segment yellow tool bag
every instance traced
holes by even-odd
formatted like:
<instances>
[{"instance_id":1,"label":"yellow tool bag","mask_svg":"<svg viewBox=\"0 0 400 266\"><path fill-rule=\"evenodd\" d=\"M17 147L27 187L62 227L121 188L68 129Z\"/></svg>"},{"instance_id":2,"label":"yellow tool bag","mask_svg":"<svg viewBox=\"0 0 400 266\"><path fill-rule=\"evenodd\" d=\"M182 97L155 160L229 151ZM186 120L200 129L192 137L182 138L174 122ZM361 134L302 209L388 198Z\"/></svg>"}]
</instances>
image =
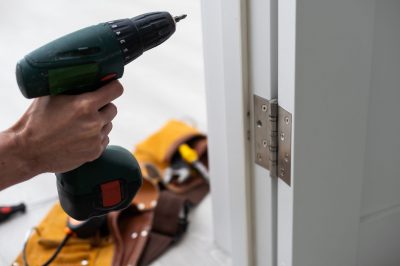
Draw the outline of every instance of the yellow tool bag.
<instances>
[{"instance_id":1,"label":"yellow tool bag","mask_svg":"<svg viewBox=\"0 0 400 266\"><path fill-rule=\"evenodd\" d=\"M89 227L92 232L86 235L74 229L73 221L65 214L58 203L54 206L41 223L32 232L24 247L24 251L17 258L14 265L40 266L57 254L54 260L49 265L71 266L94 265L99 266L148 265L165 252L168 248L179 240L185 232L188 225L188 211L199 203L209 192L208 176L201 167L207 168L207 137L194 128L181 121L171 120L158 131L136 146L134 154L140 164L144 178L143 185L134 199L130 207L122 211L109 213L103 222L98 222ZM65 244L60 251L58 250L61 244Z\"/></svg>"}]
</instances>

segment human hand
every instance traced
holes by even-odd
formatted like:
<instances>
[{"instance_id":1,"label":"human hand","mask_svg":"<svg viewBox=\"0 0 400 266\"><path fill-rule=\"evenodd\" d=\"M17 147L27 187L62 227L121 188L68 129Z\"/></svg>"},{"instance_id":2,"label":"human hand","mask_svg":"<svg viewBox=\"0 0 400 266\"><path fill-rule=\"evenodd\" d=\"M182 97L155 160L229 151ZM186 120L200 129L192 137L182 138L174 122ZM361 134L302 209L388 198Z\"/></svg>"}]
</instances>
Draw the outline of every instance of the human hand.
<instances>
[{"instance_id":1,"label":"human hand","mask_svg":"<svg viewBox=\"0 0 400 266\"><path fill-rule=\"evenodd\" d=\"M23 147L23 154L24 158L28 163L35 174L46 172L65 172L74 169L87 162L97 159L102 153L109 142L108 136L112 129L112 121L117 113L117 109L115 105L110 102L122 95L123 91L123 87L118 81L114 81L95 91L77 95L68 95L48 96L35 99L33 103L19 121L9 130L15 134L16 143L19 147Z\"/></svg>"}]
</instances>

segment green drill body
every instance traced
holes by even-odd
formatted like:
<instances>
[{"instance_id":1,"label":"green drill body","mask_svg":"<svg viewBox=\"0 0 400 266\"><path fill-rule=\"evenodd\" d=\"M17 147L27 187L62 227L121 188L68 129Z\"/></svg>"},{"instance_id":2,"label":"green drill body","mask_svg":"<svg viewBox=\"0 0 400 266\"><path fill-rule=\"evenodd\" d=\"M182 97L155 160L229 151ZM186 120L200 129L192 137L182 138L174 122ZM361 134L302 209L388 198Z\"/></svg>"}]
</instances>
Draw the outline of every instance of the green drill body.
<instances>
[{"instance_id":1,"label":"green drill body","mask_svg":"<svg viewBox=\"0 0 400 266\"><path fill-rule=\"evenodd\" d=\"M114 78L118 78L122 77L124 70L124 61L120 46L111 29L103 23L98 25L85 28L62 37L41 47L29 54L17 64L17 80L22 93L26 98L33 98L48 95L55 95L63 93L81 93L93 90L99 88L102 84L101 78L109 74L115 74Z\"/></svg>"}]
</instances>

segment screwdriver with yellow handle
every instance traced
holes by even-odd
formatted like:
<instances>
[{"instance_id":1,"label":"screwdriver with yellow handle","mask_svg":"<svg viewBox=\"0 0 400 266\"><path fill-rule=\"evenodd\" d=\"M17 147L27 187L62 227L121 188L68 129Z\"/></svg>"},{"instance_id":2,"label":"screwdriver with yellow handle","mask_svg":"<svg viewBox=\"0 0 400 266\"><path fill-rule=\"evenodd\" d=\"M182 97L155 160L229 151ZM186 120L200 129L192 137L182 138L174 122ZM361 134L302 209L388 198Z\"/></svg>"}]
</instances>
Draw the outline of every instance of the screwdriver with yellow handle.
<instances>
[{"instance_id":1,"label":"screwdriver with yellow handle","mask_svg":"<svg viewBox=\"0 0 400 266\"><path fill-rule=\"evenodd\" d=\"M188 145L186 144L181 144L179 147L179 152L184 161L186 162L194 168L204 179L209 180L209 176L208 171L206 167L199 159L197 152Z\"/></svg>"}]
</instances>

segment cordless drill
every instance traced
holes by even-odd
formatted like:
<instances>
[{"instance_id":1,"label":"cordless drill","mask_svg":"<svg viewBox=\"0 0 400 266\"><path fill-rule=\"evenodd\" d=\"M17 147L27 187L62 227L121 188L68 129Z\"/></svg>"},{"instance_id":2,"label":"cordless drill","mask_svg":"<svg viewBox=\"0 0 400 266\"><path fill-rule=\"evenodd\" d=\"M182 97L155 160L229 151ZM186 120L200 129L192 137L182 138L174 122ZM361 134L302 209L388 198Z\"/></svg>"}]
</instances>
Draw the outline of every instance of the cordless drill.
<instances>
[{"instance_id":1,"label":"cordless drill","mask_svg":"<svg viewBox=\"0 0 400 266\"><path fill-rule=\"evenodd\" d=\"M168 12L155 12L145 14L129 19L122 19L111 21L82 29L62 37L47 44L30 53L17 63L16 74L18 85L23 95L27 98L34 98L47 95L70 94L78 94L95 90L99 88L108 82L122 77L125 65L131 62L146 51L159 45L168 39L176 30L176 23L187 16L172 17ZM85 220L92 217L104 215L109 212L127 207L140 187L142 182L141 172L137 162L130 152L118 146L109 146L98 160L87 163L76 169L65 173L56 173L57 179L57 186L60 202L67 214L77 220Z\"/></svg>"}]
</instances>

